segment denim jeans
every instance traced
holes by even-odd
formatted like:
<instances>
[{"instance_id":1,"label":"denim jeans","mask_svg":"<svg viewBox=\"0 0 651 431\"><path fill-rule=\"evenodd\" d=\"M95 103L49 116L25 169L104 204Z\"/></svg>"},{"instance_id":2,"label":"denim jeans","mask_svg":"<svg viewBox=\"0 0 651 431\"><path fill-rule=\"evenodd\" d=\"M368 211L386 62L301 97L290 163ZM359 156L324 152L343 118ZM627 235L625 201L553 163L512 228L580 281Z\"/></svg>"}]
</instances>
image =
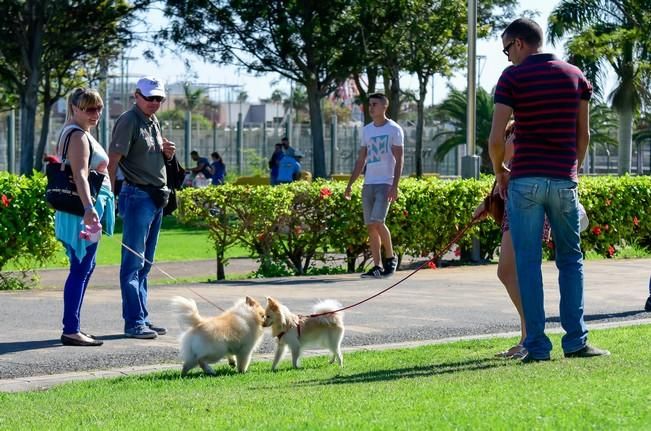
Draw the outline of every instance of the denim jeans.
<instances>
[{"instance_id":1,"label":"denim jeans","mask_svg":"<svg viewBox=\"0 0 651 431\"><path fill-rule=\"evenodd\" d=\"M63 334L77 334L80 330L80 312L86 290L95 267L98 244L96 241L87 247L85 256L81 261L76 257L74 249L66 244L67 251L70 257L70 271L65 283L64 288Z\"/></svg>"},{"instance_id":2,"label":"denim jeans","mask_svg":"<svg viewBox=\"0 0 651 431\"><path fill-rule=\"evenodd\" d=\"M122 242L133 251L128 250L123 245L121 255L120 280L123 315L126 331L146 324L148 320L147 300L148 296L147 277L152 265L146 261L153 262L156 247L162 219L162 209L156 207L147 193L137 187L125 182L119 196L119 214L123 221L123 237ZM137 252L140 256L133 253Z\"/></svg>"},{"instance_id":3,"label":"denim jeans","mask_svg":"<svg viewBox=\"0 0 651 431\"><path fill-rule=\"evenodd\" d=\"M555 245L556 265L559 271L560 304L559 308L561 324L566 333L561 340L564 352L569 353L579 350L586 345L588 331L584 321L583 256L580 246L579 220L577 184L571 181L541 177L514 178L509 182L507 207L511 233L515 254L517 275L526 326L527 335L524 346L534 358L540 359L549 357L552 346L551 342L544 332L545 326L544 293L541 267L542 255L541 240L545 214L549 220Z\"/></svg>"}]
</instances>

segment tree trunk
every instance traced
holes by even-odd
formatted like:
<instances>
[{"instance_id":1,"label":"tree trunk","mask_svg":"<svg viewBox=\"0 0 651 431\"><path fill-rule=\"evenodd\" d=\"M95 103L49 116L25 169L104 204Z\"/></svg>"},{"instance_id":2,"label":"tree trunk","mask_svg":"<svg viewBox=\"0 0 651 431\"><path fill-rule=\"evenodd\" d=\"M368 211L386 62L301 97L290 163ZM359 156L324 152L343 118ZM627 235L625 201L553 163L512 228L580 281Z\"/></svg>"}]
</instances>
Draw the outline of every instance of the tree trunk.
<instances>
[{"instance_id":1,"label":"tree trunk","mask_svg":"<svg viewBox=\"0 0 651 431\"><path fill-rule=\"evenodd\" d=\"M399 117L400 109L400 96L401 90L399 78L399 68L393 67L389 69L390 79L390 85L388 97L390 102L389 108L387 114L389 118L397 122Z\"/></svg>"},{"instance_id":2,"label":"tree trunk","mask_svg":"<svg viewBox=\"0 0 651 431\"><path fill-rule=\"evenodd\" d=\"M369 124L372 120L370 116L368 102L368 95L376 92L376 88L378 75L378 71L376 67L371 67L366 69L366 74L368 82L368 86L367 89L364 89L361 82L360 75L357 73L353 75L356 86L359 93L360 98L363 103L364 124Z\"/></svg>"},{"instance_id":3,"label":"tree trunk","mask_svg":"<svg viewBox=\"0 0 651 431\"><path fill-rule=\"evenodd\" d=\"M321 108L321 93L315 80L306 84L309 107L310 121L310 128L312 136L313 151L312 155L313 163L313 178L326 178L327 174L326 165L324 138L323 131L323 122Z\"/></svg>"},{"instance_id":4,"label":"tree trunk","mask_svg":"<svg viewBox=\"0 0 651 431\"><path fill-rule=\"evenodd\" d=\"M219 250L216 254L216 276L218 281L220 280L224 280L225 278L224 255L224 252Z\"/></svg>"},{"instance_id":5,"label":"tree trunk","mask_svg":"<svg viewBox=\"0 0 651 431\"><path fill-rule=\"evenodd\" d=\"M623 175L631 172L632 146L633 109L631 104L625 104L618 110L619 116L619 125L618 136L619 140L618 161L618 174Z\"/></svg>"},{"instance_id":6,"label":"tree trunk","mask_svg":"<svg viewBox=\"0 0 651 431\"><path fill-rule=\"evenodd\" d=\"M422 178L423 173L422 152L422 147L424 123L424 109L425 99L427 92L428 77L418 74L419 82L419 98L417 102L417 115L416 136L415 151L416 171L416 175L418 179Z\"/></svg>"},{"instance_id":7,"label":"tree trunk","mask_svg":"<svg viewBox=\"0 0 651 431\"><path fill-rule=\"evenodd\" d=\"M41 171L43 167L43 159L48 138L49 132L49 121L51 114L53 103L49 101L43 103L43 115L41 132L39 142L36 153L35 158L35 170Z\"/></svg>"},{"instance_id":8,"label":"tree trunk","mask_svg":"<svg viewBox=\"0 0 651 431\"><path fill-rule=\"evenodd\" d=\"M40 15L40 11L29 10L37 17L30 32L31 38L29 47L24 56L25 61L24 68L27 73L27 80L20 96L20 105L21 116L20 120L21 146L21 152L20 173L30 175L34 166L35 119L38 101L38 90L40 82L40 77L43 47L44 25L43 19ZM28 7L38 9L42 5L35 3Z\"/></svg>"}]
</instances>

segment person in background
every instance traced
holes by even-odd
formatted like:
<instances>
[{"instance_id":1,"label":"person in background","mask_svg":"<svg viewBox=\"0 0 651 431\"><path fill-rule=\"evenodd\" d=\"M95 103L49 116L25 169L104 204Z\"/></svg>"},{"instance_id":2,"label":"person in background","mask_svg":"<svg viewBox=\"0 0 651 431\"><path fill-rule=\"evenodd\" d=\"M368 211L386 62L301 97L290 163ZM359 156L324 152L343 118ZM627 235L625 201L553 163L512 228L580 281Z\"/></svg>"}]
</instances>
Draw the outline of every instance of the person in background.
<instances>
[{"instance_id":1,"label":"person in background","mask_svg":"<svg viewBox=\"0 0 651 431\"><path fill-rule=\"evenodd\" d=\"M274 151L269 161L270 175L270 185L277 185L277 179L280 159L281 160L284 156L282 143L276 143Z\"/></svg>"},{"instance_id":2,"label":"person in background","mask_svg":"<svg viewBox=\"0 0 651 431\"><path fill-rule=\"evenodd\" d=\"M651 312L651 279L650 277L649 286L649 296L645 304L645 311L650 312Z\"/></svg>"},{"instance_id":3,"label":"person in background","mask_svg":"<svg viewBox=\"0 0 651 431\"><path fill-rule=\"evenodd\" d=\"M280 161L279 164L277 179L277 184L283 184L290 183L299 179L300 179L301 166L298 160L303 156L299 151L295 151L293 156L286 154L283 157Z\"/></svg>"},{"instance_id":4,"label":"person in background","mask_svg":"<svg viewBox=\"0 0 651 431\"><path fill-rule=\"evenodd\" d=\"M284 136L281 140L281 144L283 148L283 152L287 155L294 157L296 150L292 147L290 145L288 137Z\"/></svg>"},{"instance_id":5,"label":"person in background","mask_svg":"<svg viewBox=\"0 0 651 431\"><path fill-rule=\"evenodd\" d=\"M165 327L155 325L149 318L148 301L148 276L154 257L163 214L163 209L167 204L170 192L167 186L166 160L171 160L175 153L175 144L162 136L160 125L155 115L165 98L165 91L162 81L154 77L144 77L139 80L136 85L134 106L119 117L115 124L109 149L109 172L114 179L118 164L125 178L119 197L119 214L123 221L123 242L120 272L124 326L125 337L144 339L152 339L167 332Z\"/></svg>"},{"instance_id":6,"label":"person in background","mask_svg":"<svg viewBox=\"0 0 651 431\"><path fill-rule=\"evenodd\" d=\"M219 185L224 184L225 174L226 176L226 170L225 165L221 156L218 152L213 152L211 155L212 161L211 165L212 175L212 185Z\"/></svg>"},{"instance_id":7,"label":"person in background","mask_svg":"<svg viewBox=\"0 0 651 431\"><path fill-rule=\"evenodd\" d=\"M352 185L366 167L362 192L362 201L364 220L368 230L370 247L374 266L367 272L362 274L362 278L374 278L387 277L393 275L397 267L398 262L393 250L391 234L385 222L391 201L397 200L399 180L402 174L404 143L404 133L402 129L397 123L386 116L386 112L389 105L388 97L381 93L375 93L368 96L369 111L373 121L363 128L361 145L355 165L344 194L345 199L350 199ZM384 246L385 259L381 268L381 250Z\"/></svg>"},{"instance_id":8,"label":"person in background","mask_svg":"<svg viewBox=\"0 0 651 431\"><path fill-rule=\"evenodd\" d=\"M57 156L63 161L63 144L69 136L69 142L65 157L65 163L70 165L76 187L85 210L83 217L60 211L55 211L55 234L57 239L62 242L70 262L70 270L64 286L63 332L60 341L66 346L101 346L103 342L81 331L80 326L80 313L85 293L95 268L97 251L102 229L109 235L113 234L114 220L114 202L108 170L109 158L103 148L90 133L90 129L97 126L103 107L103 102L97 90L85 88L76 88L68 97L67 120L61 133L57 147ZM95 203L91 198L88 176L89 168L106 175ZM91 229L94 233L93 238L87 234Z\"/></svg>"},{"instance_id":9,"label":"person in background","mask_svg":"<svg viewBox=\"0 0 651 431\"><path fill-rule=\"evenodd\" d=\"M200 157L197 151L193 150L190 154L193 161L197 162L197 167L191 168L191 172L196 176L199 172L203 174L204 178L209 180L212 176L212 171L211 166L207 158L203 157Z\"/></svg>"}]
</instances>

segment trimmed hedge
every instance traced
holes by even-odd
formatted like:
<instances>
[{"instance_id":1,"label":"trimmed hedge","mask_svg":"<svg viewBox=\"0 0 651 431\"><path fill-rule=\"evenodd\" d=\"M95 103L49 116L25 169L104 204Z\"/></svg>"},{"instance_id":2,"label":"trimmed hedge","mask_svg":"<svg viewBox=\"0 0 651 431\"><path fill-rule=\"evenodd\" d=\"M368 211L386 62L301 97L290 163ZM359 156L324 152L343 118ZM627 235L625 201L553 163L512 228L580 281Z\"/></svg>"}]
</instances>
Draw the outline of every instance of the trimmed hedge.
<instances>
[{"instance_id":1,"label":"trimmed hedge","mask_svg":"<svg viewBox=\"0 0 651 431\"><path fill-rule=\"evenodd\" d=\"M0 172L0 243L0 271L10 260L18 268L23 271L41 265L53 256L58 246L54 236L53 211L49 208L44 199L46 182L46 178L41 174L35 171L32 177L12 175L6 172ZM24 277L18 277L14 274L0 273L0 289L23 288Z\"/></svg>"},{"instance_id":2,"label":"trimmed hedge","mask_svg":"<svg viewBox=\"0 0 651 431\"><path fill-rule=\"evenodd\" d=\"M178 216L181 222L206 225L209 229L219 253L236 242L244 243L253 254L261 259L261 273L279 275L290 270L293 274L304 274L315 260L325 260L325 253L344 253L347 257L347 268L350 272L359 270L369 258L366 229L362 221L361 182L355 184L350 202L343 198L345 183L319 180L312 183L298 182L277 187L263 186L224 186L182 190L179 194L180 202ZM462 228L470 221L473 211L492 186L492 178L485 177L479 180L441 180L434 178L422 180L406 178L401 181L399 198L390 208L387 224L391 231L395 250L400 255L427 256L439 251ZM593 250L607 257L615 255L620 247L633 244L648 248L651 244L651 177L583 177L579 186L580 198L590 218L590 228L582 234L583 251ZM491 220L486 220L471 229L460 242L461 250L469 250L474 234L480 237L482 257L492 258L500 241L501 229Z\"/></svg>"}]
</instances>

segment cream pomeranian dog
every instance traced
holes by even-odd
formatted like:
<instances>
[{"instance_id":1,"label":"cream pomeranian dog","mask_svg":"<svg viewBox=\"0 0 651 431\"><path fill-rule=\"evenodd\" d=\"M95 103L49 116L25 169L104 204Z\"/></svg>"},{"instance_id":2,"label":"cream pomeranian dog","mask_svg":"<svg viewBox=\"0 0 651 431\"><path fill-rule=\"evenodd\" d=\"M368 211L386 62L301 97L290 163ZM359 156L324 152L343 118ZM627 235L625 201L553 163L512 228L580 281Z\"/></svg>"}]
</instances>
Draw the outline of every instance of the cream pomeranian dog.
<instances>
[{"instance_id":1,"label":"cream pomeranian dog","mask_svg":"<svg viewBox=\"0 0 651 431\"><path fill-rule=\"evenodd\" d=\"M298 367L301 354L304 348L328 348L333 355L330 364L337 360L339 365L343 367L343 357L341 351L341 343L344 335L343 312L329 313L340 308L341 304L333 300L321 301L314 306L311 314L328 313L320 316L311 317L296 315L274 298L267 297L266 314L264 325L272 327L272 335L277 338L277 346L271 370L276 370L277 366L283 355L288 345L292 355L292 363L294 368Z\"/></svg>"},{"instance_id":2,"label":"cream pomeranian dog","mask_svg":"<svg viewBox=\"0 0 651 431\"><path fill-rule=\"evenodd\" d=\"M171 299L172 306L178 317L180 325L183 329L187 328L180 338L180 355L183 361L182 376L186 375L192 368L199 365L206 374L214 375L215 371L209 364L217 362L224 357L228 357L230 366L236 366L238 371L242 373L246 372L250 363L253 351L257 348L264 334L263 324L265 319L265 310L256 300L250 297L240 300L232 307L220 315L212 318L204 318L200 316L194 300L177 296Z\"/></svg>"}]
</instances>

